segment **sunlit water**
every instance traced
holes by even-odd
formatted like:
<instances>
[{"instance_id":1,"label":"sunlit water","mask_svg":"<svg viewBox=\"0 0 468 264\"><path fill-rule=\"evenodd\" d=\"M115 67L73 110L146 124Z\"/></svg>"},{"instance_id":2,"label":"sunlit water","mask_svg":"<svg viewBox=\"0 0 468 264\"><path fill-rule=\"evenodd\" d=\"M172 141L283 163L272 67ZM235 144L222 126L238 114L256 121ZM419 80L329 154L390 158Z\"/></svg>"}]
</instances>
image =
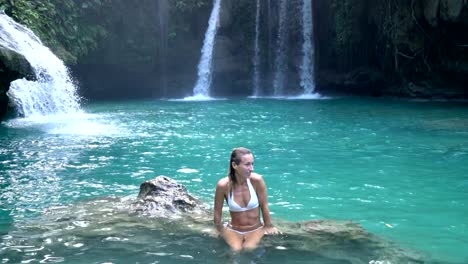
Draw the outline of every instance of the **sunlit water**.
<instances>
[{"instance_id":1,"label":"sunlit water","mask_svg":"<svg viewBox=\"0 0 468 264\"><path fill-rule=\"evenodd\" d=\"M264 176L267 183L270 207L274 218L286 221L304 221L312 219L350 219L363 225L365 229L402 247L420 252L428 262L447 263L468 263L468 106L462 103L348 99L302 100L249 99L194 102L174 101L157 101L91 104L84 109L87 114L38 120L14 119L0 124L0 262L8 263L62 262L67 263L223 263L236 260L222 241L184 227L178 222L163 223L153 218L125 214L129 201L136 197L141 183L158 175L167 175L186 185L190 192L211 206L217 180L226 175L230 151L237 146L249 146L255 153L255 170ZM240 261L263 263L348 263L323 258L319 255L292 248L284 250L266 248L262 251L240 256Z\"/></svg>"}]
</instances>

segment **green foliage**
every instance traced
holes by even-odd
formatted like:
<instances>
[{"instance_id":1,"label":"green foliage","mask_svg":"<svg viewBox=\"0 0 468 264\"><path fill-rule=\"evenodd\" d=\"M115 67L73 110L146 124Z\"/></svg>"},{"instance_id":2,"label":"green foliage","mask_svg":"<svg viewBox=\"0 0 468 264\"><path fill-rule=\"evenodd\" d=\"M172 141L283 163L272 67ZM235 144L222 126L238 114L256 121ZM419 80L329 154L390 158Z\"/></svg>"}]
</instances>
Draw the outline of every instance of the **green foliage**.
<instances>
[{"instance_id":1,"label":"green foliage","mask_svg":"<svg viewBox=\"0 0 468 264\"><path fill-rule=\"evenodd\" d=\"M160 38L164 37L161 33L159 27L158 6L159 0L140 0L136 2L127 0L0 0L0 9L20 23L31 29L50 49L67 63L72 64L84 59L92 59L93 51L100 52L111 63L154 63L155 52L158 48ZM166 39L186 38L187 34L194 34L194 29L198 26L195 22L208 9L213 2L212 0L169 0L169 22Z\"/></svg>"},{"instance_id":2,"label":"green foliage","mask_svg":"<svg viewBox=\"0 0 468 264\"><path fill-rule=\"evenodd\" d=\"M334 17L335 21L335 25L336 41L337 51L340 55L344 54L347 48L349 48L353 39L353 24L352 22L354 18L353 13L354 5L351 1L345 0L333 0L331 5L335 12L335 16Z\"/></svg>"},{"instance_id":3,"label":"green foliage","mask_svg":"<svg viewBox=\"0 0 468 264\"><path fill-rule=\"evenodd\" d=\"M193 47L189 41L204 35L198 31L205 30L204 25L200 27L199 20L207 23L207 16L206 11L210 9L212 0L157 0L141 0L137 2L125 0L112 0L112 5L107 5L104 12L100 17L106 21L104 24L106 32L105 39L101 39L96 49L81 62L88 63L100 63L104 61L110 65L125 65L138 72L151 71L158 67L161 60L157 57L164 53L164 56L171 56L172 51L176 56L181 52L182 46ZM104 23L98 20L93 23Z\"/></svg>"},{"instance_id":4,"label":"green foliage","mask_svg":"<svg viewBox=\"0 0 468 264\"><path fill-rule=\"evenodd\" d=\"M0 6L7 14L11 16L20 23L28 27L39 36L41 40L63 59L70 63L75 62L77 58L87 54L88 52L96 47L99 40L107 34L105 24L95 23L105 7L110 4L110 0L8 0L0 0Z\"/></svg>"},{"instance_id":5,"label":"green foliage","mask_svg":"<svg viewBox=\"0 0 468 264\"><path fill-rule=\"evenodd\" d=\"M171 7L170 14L171 19L170 28L168 33L168 37L170 40L174 40L180 35L184 35L190 32L191 29L193 29L193 25L191 22L197 14L197 12L213 3L213 1L207 0L178 0L171 3L172 9Z\"/></svg>"},{"instance_id":6,"label":"green foliage","mask_svg":"<svg viewBox=\"0 0 468 264\"><path fill-rule=\"evenodd\" d=\"M209 1L205 0L177 0L179 1L175 1L174 7L175 7L176 12L182 13L189 12L194 11L192 10L198 9L207 5Z\"/></svg>"}]
</instances>

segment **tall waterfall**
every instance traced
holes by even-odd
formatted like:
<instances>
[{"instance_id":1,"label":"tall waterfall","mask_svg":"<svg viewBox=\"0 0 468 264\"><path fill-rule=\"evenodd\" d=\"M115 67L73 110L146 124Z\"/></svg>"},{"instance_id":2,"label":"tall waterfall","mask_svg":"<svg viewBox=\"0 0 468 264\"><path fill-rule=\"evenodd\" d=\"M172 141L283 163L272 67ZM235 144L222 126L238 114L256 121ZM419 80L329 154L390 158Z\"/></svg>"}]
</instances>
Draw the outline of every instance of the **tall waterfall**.
<instances>
[{"instance_id":1,"label":"tall waterfall","mask_svg":"<svg viewBox=\"0 0 468 264\"><path fill-rule=\"evenodd\" d=\"M160 88L163 92L163 96L167 94L167 61L168 39L168 31L169 9L169 5L168 0L160 0L156 2L157 8L158 19L159 31L159 44L158 55L160 66L160 71L159 69L160 77Z\"/></svg>"},{"instance_id":2,"label":"tall waterfall","mask_svg":"<svg viewBox=\"0 0 468 264\"><path fill-rule=\"evenodd\" d=\"M212 60L215 41L218 25L220 8L221 4L221 0L214 0L214 4L209 20L209 24L208 28L206 32L203 46L201 54L201 58L198 67L198 79L196 84L193 90L193 98L209 98L211 82L212 80Z\"/></svg>"},{"instance_id":3,"label":"tall waterfall","mask_svg":"<svg viewBox=\"0 0 468 264\"><path fill-rule=\"evenodd\" d=\"M280 4L279 17L279 26L277 40L277 46L275 62L275 74L273 82L274 92L274 96L279 96L284 95L284 89L287 67L288 38L288 19L287 14L288 0L281 0Z\"/></svg>"},{"instance_id":4,"label":"tall waterfall","mask_svg":"<svg viewBox=\"0 0 468 264\"><path fill-rule=\"evenodd\" d=\"M312 5L311 0L303 0L302 14L303 32L303 42L302 51L303 55L300 75L301 81L300 85L303 88L304 94L313 94L315 89L314 66L314 48L312 39L313 35L313 26L312 9Z\"/></svg>"},{"instance_id":5,"label":"tall waterfall","mask_svg":"<svg viewBox=\"0 0 468 264\"><path fill-rule=\"evenodd\" d=\"M272 19L273 21L272 15L273 17L273 12L271 0L268 0L267 3L267 8L268 16L267 14L268 34L268 69L271 71L273 68L272 52L274 47L272 41L273 43L273 26Z\"/></svg>"},{"instance_id":6,"label":"tall waterfall","mask_svg":"<svg viewBox=\"0 0 468 264\"><path fill-rule=\"evenodd\" d=\"M253 80L254 88L254 95L256 96L260 96L261 94L260 81L260 49L259 45L260 29L260 13L261 5L260 1L262 0L257 0L256 5L255 37L254 46L254 62L253 60L254 72Z\"/></svg>"},{"instance_id":7,"label":"tall waterfall","mask_svg":"<svg viewBox=\"0 0 468 264\"><path fill-rule=\"evenodd\" d=\"M12 81L8 94L21 115L26 117L37 116L45 116L59 114L75 113L80 111L79 98L77 94L76 88L72 81L67 68L62 61L53 54L48 48L43 45L38 37L29 29L17 23L5 14L0 12L0 45L15 51L23 55L29 62L34 69L37 81L28 81L24 79Z\"/></svg>"}]
</instances>

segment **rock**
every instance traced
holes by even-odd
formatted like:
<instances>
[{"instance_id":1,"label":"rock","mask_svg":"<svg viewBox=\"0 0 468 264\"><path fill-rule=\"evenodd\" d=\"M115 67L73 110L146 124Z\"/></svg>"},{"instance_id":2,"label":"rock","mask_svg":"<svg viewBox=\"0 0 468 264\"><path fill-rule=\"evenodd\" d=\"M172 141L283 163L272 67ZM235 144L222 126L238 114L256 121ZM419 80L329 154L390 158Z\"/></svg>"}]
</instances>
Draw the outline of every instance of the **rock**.
<instances>
[{"instance_id":1,"label":"rock","mask_svg":"<svg viewBox=\"0 0 468 264\"><path fill-rule=\"evenodd\" d=\"M250 67L244 67L250 64L250 58L247 52L239 44L240 42L235 42L234 39L225 35L217 36L215 51L213 59L214 66L213 69L213 88L211 92L213 96L220 95L238 96L240 91L242 91L244 96L251 93L250 92L246 92L251 85L251 80Z\"/></svg>"},{"instance_id":2,"label":"rock","mask_svg":"<svg viewBox=\"0 0 468 264\"><path fill-rule=\"evenodd\" d=\"M284 222L274 223L282 230L283 234L280 240L269 237L264 237L265 245L277 248L294 249L306 254L311 253L324 259L334 260L338 263L371 263L373 260L376 263L424 263L423 258L419 253L409 249L404 249L393 243L385 240L366 231L360 224L350 221L320 220L314 220L301 223Z\"/></svg>"},{"instance_id":3,"label":"rock","mask_svg":"<svg viewBox=\"0 0 468 264\"><path fill-rule=\"evenodd\" d=\"M16 52L6 47L0 46L0 64L2 71L1 70L2 77L5 72L11 72L10 76L14 79L10 80L10 81L21 78L26 78L30 80L35 80L35 74L33 69L29 62L23 55ZM1 80L3 83L4 79L2 78Z\"/></svg>"},{"instance_id":4,"label":"rock","mask_svg":"<svg viewBox=\"0 0 468 264\"><path fill-rule=\"evenodd\" d=\"M440 18L443 20L451 22L457 22L459 19L463 9L466 4L466 0L441 0L440 7Z\"/></svg>"},{"instance_id":5,"label":"rock","mask_svg":"<svg viewBox=\"0 0 468 264\"><path fill-rule=\"evenodd\" d=\"M9 89L11 82L18 79L25 78L31 80L35 80L35 74L33 68L24 56L12 50L2 46L0 46L0 122L5 115L7 111L8 105L8 98L6 93Z\"/></svg>"},{"instance_id":6,"label":"rock","mask_svg":"<svg viewBox=\"0 0 468 264\"><path fill-rule=\"evenodd\" d=\"M424 1L424 16L426 20L431 26L436 27L438 24L438 19L440 3L440 0L426 0L428 1Z\"/></svg>"},{"instance_id":7,"label":"rock","mask_svg":"<svg viewBox=\"0 0 468 264\"><path fill-rule=\"evenodd\" d=\"M266 236L262 243L267 247L276 248L293 249L312 256L319 256L323 259L342 261L346 263L368 263L373 260L378 261L388 261L380 263L421 263L422 258L419 254L407 249L403 249L368 232L360 224L350 221L316 220L301 222L292 222L275 219L275 224L284 234L277 236ZM214 232L211 219L212 213L197 199L188 193L185 186L166 176L159 176L154 179L141 184L138 198L144 202L138 211L150 216L155 216L161 219L162 223L175 218L179 224L172 228L179 228L179 233L193 232L197 233ZM184 226L190 230L184 230Z\"/></svg>"},{"instance_id":8,"label":"rock","mask_svg":"<svg viewBox=\"0 0 468 264\"><path fill-rule=\"evenodd\" d=\"M353 94L363 96L371 96L378 97L382 95L382 87L386 87L387 83L393 81L388 77L383 74L385 73L369 68L363 67L359 67L351 71L344 73L336 73L329 71L322 71L317 74L317 78L323 86L327 87L327 92L344 92L348 94Z\"/></svg>"},{"instance_id":9,"label":"rock","mask_svg":"<svg viewBox=\"0 0 468 264\"><path fill-rule=\"evenodd\" d=\"M234 44L231 39L225 36L219 36L216 41L216 52L214 55L214 61L216 61L216 64L213 70L214 73L235 72L242 68L243 63L246 61L245 54L239 54L237 48Z\"/></svg>"},{"instance_id":10,"label":"rock","mask_svg":"<svg viewBox=\"0 0 468 264\"><path fill-rule=\"evenodd\" d=\"M45 211L40 219L32 219L27 223L23 223L21 229L17 229L8 243L35 246L39 245L45 248L44 252L52 252L64 243L44 243L45 237L54 241L58 238L71 242L78 242L88 245L98 242L101 249L115 250L116 244L108 242L116 241L123 246L118 250L129 250L126 254L134 254L133 247L148 247L147 252L166 247L167 250L185 250L187 255L199 254L204 248L213 256L225 259L224 250L228 250L227 246L220 238L216 239L210 235L214 233L211 211L205 210L203 204L188 193L186 188L169 177L160 176L154 179L141 184L139 196L139 212L145 212L144 216L134 211L135 197L110 197L93 199L66 206L55 207ZM404 249L367 231L359 224L351 221L317 220L302 222L292 222L274 218L275 225L282 231L281 235L263 237L260 250L269 252L261 258L261 263L269 263L277 257L288 256L294 258L287 263L348 263L352 264L365 263L426 263L420 255L408 249ZM77 249L82 253L92 255L93 245ZM199 243L197 245L184 248L186 243ZM194 217L198 212L200 217ZM29 238L26 242L24 236Z\"/></svg>"},{"instance_id":11,"label":"rock","mask_svg":"<svg viewBox=\"0 0 468 264\"><path fill-rule=\"evenodd\" d=\"M152 180L146 181L140 185L140 191L138 197L142 203L137 207L137 211L147 215L167 218L180 217L183 215L197 216L207 216L209 213L203 203L189 194L185 186L166 176L159 176Z\"/></svg>"},{"instance_id":12,"label":"rock","mask_svg":"<svg viewBox=\"0 0 468 264\"><path fill-rule=\"evenodd\" d=\"M457 22L461 19L463 9L467 6L466 0L428 0L423 2L424 16L426 20L431 26L436 27L438 26L439 19L443 21L452 22Z\"/></svg>"},{"instance_id":13,"label":"rock","mask_svg":"<svg viewBox=\"0 0 468 264\"><path fill-rule=\"evenodd\" d=\"M219 22L218 26L221 28L229 26L232 22L232 14L231 9L232 11L233 4L232 0L227 0L229 1L223 1L221 4L220 14L219 18Z\"/></svg>"}]
</instances>

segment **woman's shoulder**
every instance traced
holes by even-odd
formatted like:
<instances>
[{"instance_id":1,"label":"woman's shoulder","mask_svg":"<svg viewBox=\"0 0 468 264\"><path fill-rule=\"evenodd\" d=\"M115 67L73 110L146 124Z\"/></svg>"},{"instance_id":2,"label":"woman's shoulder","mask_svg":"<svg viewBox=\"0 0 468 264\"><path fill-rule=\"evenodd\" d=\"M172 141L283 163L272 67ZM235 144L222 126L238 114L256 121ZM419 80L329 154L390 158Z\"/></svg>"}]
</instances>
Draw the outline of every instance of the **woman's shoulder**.
<instances>
[{"instance_id":1,"label":"woman's shoulder","mask_svg":"<svg viewBox=\"0 0 468 264\"><path fill-rule=\"evenodd\" d=\"M250 180L256 191L257 192L264 190L266 188L264 180L262 175L256 173L252 173L250 176Z\"/></svg>"},{"instance_id":2,"label":"woman's shoulder","mask_svg":"<svg viewBox=\"0 0 468 264\"><path fill-rule=\"evenodd\" d=\"M225 178L220 179L217 184L217 188L221 188L223 189L228 188L229 180L229 178L227 177L223 177Z\"/></svg>"},{"instance_id":3,"label":"woman's shoulder","mask_svg":"<svg viewBox=\"0 0 468 264\"><path fill-rule=\"evenodd\" d=\"M259 174L255 173L252 172L250 176L250 180L253 182L257 183L259 182L263 182L264 180L263 181L263 176Z\"/></svg>"}]
</instances>

